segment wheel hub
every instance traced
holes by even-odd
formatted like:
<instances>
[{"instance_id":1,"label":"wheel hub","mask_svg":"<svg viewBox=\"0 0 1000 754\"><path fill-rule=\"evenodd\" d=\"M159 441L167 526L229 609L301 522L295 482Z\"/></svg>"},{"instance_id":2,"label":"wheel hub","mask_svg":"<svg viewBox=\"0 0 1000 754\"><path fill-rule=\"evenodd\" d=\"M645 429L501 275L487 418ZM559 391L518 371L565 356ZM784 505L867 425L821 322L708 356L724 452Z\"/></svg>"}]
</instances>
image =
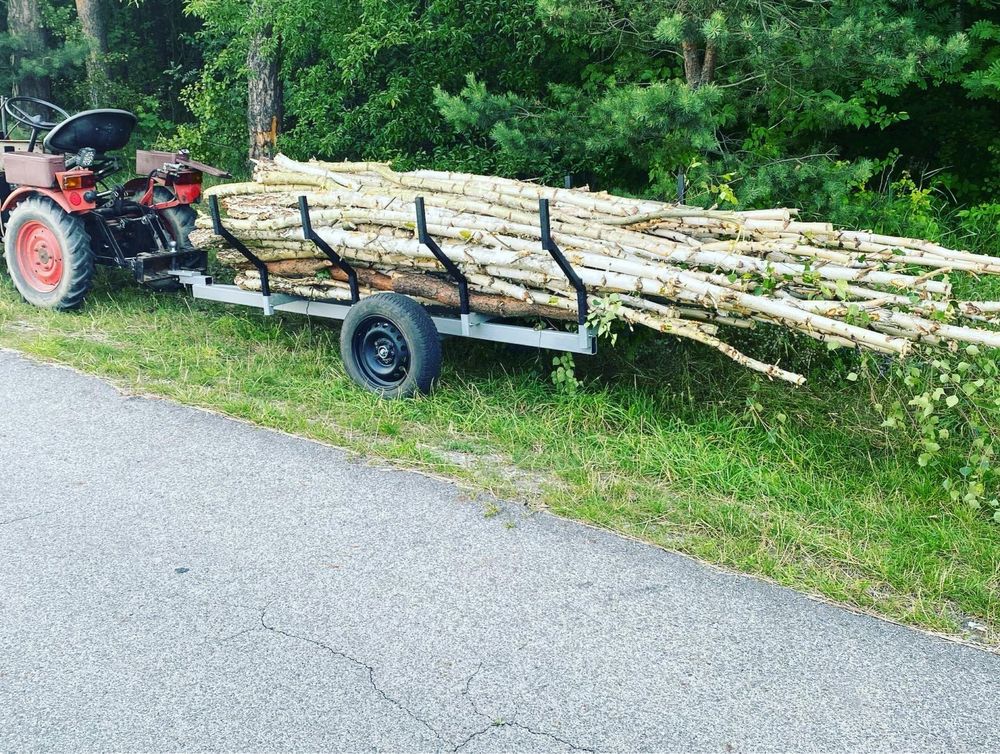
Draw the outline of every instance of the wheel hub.
<instances>
[{"instance_id":1,"label":"wheel hub","mask_svg":"<svg viewBox=\"0 0 1000 754\"><path fill-rule=\"evenodd\" d=\"M375 349L376 356L381 364L386 366L391 365L395 355L395 350L390 343L380 339Z\"/></svg>"},{"instance_id":2,"label":"wheel hub","mask_svg":"<svg viewBox=\"0 0 1000 754\"><path fill-rule=\"evenodd\" d=\"M16 254L19 269L26 283L37 292L46 293L53 291L61 281L64 267L61 249L55 235L49 227L38 221L28 221L20 228L16 240Z\"/></svg>"},{"instance_id":3,"label":"wheel hub","mask_svg":"<svg viewBox=\"0 0 1000 754\"><path fill-rule=\"evenodd\" d=\"M404 335L394 323L382 317L372 317L360 325L354 335L355 351L358 356L358 363L367 381L376 388L387 389L394 387L404 381L410 366L410 354Z\"/></svg>"}]
</instances>

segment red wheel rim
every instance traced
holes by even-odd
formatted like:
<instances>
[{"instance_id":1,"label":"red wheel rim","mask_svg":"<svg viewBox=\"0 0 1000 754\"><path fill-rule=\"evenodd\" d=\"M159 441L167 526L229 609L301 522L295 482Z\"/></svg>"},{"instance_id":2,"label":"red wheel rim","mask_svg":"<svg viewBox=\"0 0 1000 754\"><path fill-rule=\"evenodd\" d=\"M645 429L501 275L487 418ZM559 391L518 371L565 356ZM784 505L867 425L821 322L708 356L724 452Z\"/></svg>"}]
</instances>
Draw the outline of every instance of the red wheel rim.
<instances>
[{"instance_id":1,"label":"red wheel rim","mask_svg":"<svg viewBox=\"0 0 1000 754\"><path fill-rule=\"evenodd\" d=\"M28 221L19 230L16 241L18 267L26 283L36 291L44 293L51 292L58 286L63 274L63 259L60 246L53 232L44 224L38 221Z\"/></svg>"}]
</instances>

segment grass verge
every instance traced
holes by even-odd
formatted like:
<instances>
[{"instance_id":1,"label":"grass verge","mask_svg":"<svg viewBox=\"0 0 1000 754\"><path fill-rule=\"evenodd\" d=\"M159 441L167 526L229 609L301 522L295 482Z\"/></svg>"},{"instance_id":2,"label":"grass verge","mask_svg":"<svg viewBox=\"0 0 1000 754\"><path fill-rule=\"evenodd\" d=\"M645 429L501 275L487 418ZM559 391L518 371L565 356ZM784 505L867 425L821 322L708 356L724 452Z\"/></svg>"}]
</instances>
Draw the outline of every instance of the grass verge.
<instances>
[{"instance_id":1,"label":"grass verge","mask_svg":"<svg viewBox=\"0 0 1000 754\"><path fill-rule=\"evenodd\" d=\"M459 479L473 488L547 507L552 511L921 627L958 635L969 618L988 627L982 642L999 645L1000 530L964 505L949 502L930 470L917 468L910 454L888 442L859 385L794 388L763 381L709 352L672 343L650 345L638 360L625 364L615 354L579 362L588 386L573 396L557 392L547 376L551 355L459 340L445 342L445 375L432 398L387 403L354 387L337 357L337 328L284 314L268 320L253 311L193 301L181 295L154 295L126 284L118 272L106 272L82 312L59 314L36 310L20 301L6 277L0 284L0 344L111 379L129 389L159 395Z\"/></svg>"}]
</instances>

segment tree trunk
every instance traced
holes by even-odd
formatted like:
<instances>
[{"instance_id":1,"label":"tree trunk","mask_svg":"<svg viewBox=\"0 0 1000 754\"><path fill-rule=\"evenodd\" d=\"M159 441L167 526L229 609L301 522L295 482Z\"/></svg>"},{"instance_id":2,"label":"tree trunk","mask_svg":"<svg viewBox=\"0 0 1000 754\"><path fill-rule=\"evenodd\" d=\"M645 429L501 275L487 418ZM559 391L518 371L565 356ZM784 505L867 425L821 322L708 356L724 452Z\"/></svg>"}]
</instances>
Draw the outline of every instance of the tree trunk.
<instances>
[{"instance_id":1,"label":"tree trunk","mask_svg":"<svg viewBox=\"0 0 1000 754\"><path fill-rule=\"evenodd\" d=\"M277 52L270 52L273 31L271 25L265 25L252 36L247 56L248 88L247 120L249 136L249 156L250 160L273 157L277 153L276 140L280 129L282 101ZM259 13L259 3L254 3L254 14Z\"/></svg>"},{"instance_id":2,"label":"tree trunk","mask_svg":"<svg viewBox=\"0 0 1000 754\"><path fill-rule=\"evenodd\" d=\"M40 55L45 45L44 33L41 26L38 0L8 0L7 16L8 30L14 42L14 51L11 56L11 68L16 73L23 59ZM50 81L47 76L32 74L22 74L15 84L14 94L20 96L31 96L46 100L51 98Z\"/></svg>"},{"instance_id":3,"label":"tree trunk","mask_svg":"<svg viewBox=\"0 0 1000 754\"><path fill-rule=\"evenodd\" d=\"M712 43L708 43L706 47L702 64L702 68L700 74L700 85L712 83L714 79L717 55L717 47Z\"/></svg>"},{"instance_id":4,"label":"tree trunk","mask_svg":"<svg viewBox=\"0 0 1000 754\"><path fill-rule=\"evenodd\" d=\"M701 73L701 67L700 54L698 49L694 42L690 41L682 42L685 77L687 84L692 88L696 88L700 85Z\"/></svg>"},{"instance_id":5,"label":"tree trunk","mask_svg":"<svg viewBox=\"0 0 1000 754\"><path fill-rule=\"evenodd\" d=\"M714 79L717 57L717 48L712 42L707 43L704 50L699 49L698 45L691 40L682 42L685 77L687 83L692 89L696 89L703 85L712 83Z\"/></svg>"},{"instance_id":6,"label":"tree trunk","mask_svg":"<svg viewBox=\"0 0 1000 754\"><path fill-rule=\"evenodd\" d=\"M107 43L106 28L100 0L75 0L79 19L90 49L87 60L87 77L90 103L94 107L102 106L101 93L109 80L107 61Z\"/></svg>"}]
</instances>

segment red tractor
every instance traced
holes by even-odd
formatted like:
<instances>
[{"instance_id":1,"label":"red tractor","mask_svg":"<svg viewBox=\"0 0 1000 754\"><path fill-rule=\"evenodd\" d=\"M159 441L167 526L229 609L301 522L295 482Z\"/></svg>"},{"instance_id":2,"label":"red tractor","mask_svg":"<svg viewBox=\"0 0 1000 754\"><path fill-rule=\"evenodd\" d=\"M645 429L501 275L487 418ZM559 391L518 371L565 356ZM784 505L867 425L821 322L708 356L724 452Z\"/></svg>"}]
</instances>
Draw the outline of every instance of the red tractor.
<instances>
[{"instance_id":1,"label":"red tractor","mask_svg":"<svg viewBox=\"0 0 1000 754\"><path fill-rule=\"evenodd\" d=\"M136 154L136 171L140 177L116 185L107 180L122 168L119 159L111 154L127 146L137 122L135 115L123 110L101 108L71 115L51 103L28 97L0 98L0 232L4 242L6 265L17 289L30 304L53 309L70 309L81 305L90 289L96 263L130 270L141 284L165 290L179 286L171 269L206 270L206 254L192 246L189 240L196 214L190 205L200 200L203 175L226 176L226 172L192 160L186 151L162 152L140 150ZM26 130L27 139L13 140L8 127Z\"/></svg>"}]
</instances>

